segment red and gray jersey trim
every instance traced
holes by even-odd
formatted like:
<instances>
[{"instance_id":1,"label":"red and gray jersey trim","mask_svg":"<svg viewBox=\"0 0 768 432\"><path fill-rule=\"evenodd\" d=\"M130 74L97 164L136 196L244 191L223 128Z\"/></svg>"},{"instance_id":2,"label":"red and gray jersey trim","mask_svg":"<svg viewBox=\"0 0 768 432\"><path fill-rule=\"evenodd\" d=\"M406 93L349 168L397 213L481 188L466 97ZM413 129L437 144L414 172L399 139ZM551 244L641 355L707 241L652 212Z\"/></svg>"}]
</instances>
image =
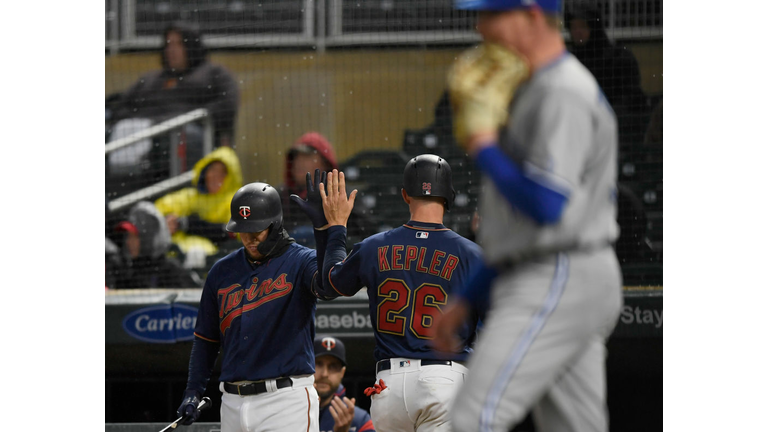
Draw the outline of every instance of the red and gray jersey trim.
<instances>
[{"instance_id":1,"label":"red and gray jersey trim","mask_svg":"<svg viewBox=\"0 0 768 432\"><path fill-rule=\"evenodd\" d=\"M195 332L194 335L199 338L207 341L215 343L219 343L221 341L217 340L208 338L199 334Z\"/></svg>"},{"instance_id":2,"label":"red and gray jersey trim","mask_svg":"<svg viewBox=\"0 0 768 432\"><path fill-rule=\"evenodd\" d=\"M339 291L332 281L332 273L335 267L335 265L330 268L330 269L327 276L327 280L328 280L332 288L340 295L346 297L351 297L351 295L345 294Z\"/></svg>"},{"instance_id":3,"label":"red and gray jersey trim","mask_svg":"<svg viewBox=\"0 0 768 432\"><path fill-rule=\"evenodd\" d=\"M401 225L406 228L408 228L420 231L450 231L450 229L448 228L436 228L418 227L412 226L405 224Z\"/></svg>"}]
</instances>

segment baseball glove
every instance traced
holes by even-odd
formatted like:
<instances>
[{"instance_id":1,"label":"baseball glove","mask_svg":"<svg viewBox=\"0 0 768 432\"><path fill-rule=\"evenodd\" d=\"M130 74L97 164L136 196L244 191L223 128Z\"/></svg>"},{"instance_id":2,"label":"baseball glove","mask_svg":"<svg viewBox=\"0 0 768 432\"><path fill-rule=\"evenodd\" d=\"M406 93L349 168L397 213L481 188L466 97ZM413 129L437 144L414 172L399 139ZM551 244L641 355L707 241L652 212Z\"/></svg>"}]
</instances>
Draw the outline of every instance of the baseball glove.
<instances>
[{"instance_id":1,"label":"baseball glove","mask_svg":"<svg viewBox=\"0 0 768 432\"><path fill-rule=\"evenodd\" d=\"M526 59L517 53L496 44L484 43L465 52L455 61L448 74L448 87L453 114L454 135L458 143L466 149L470 138L477 133L494 132L507 122L508 114L507 110L518 85L529 77L530 68Z\"/></svg>"}]
</instances>

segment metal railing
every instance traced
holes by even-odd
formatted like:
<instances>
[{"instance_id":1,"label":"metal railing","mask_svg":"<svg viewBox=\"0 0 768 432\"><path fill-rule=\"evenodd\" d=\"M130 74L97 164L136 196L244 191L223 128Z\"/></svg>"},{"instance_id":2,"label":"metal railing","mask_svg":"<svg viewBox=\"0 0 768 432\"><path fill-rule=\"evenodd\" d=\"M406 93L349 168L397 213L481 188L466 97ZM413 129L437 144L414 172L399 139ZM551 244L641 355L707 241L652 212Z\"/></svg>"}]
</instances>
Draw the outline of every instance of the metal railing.
<instances>
[{"instance_id":1,"label":"metal railing","mask_svg":"<svg viewBox=\"0 0 768 432\"><path fill-rule=\"evenodd\" d=\"M112 55L123 49L151 49L160 47L163 28L173 17L200 22L205 46L216 48L245 47L307 47L322 51L327 47L357 45L427 44L432 45L475 43L480 39L474 31L474 13L454 10L452 0L262 0L255 2L243 0L212 0L205 2L186 2L179 0L105 0L106 48ZM643 39L663 37L663 0L593 0L605 15L607 35L614 39Z\"/></svg>"},{"instance_id":2,"label":"metal railing","mask_svg":"<svg viewBox=\"0 0 768 432\"><path fill-rule=\"evenodd\" d=\"M203 108L199 108L119 139L107 143L105 147L105 155L146 139L150 139L156 136L179 129L187 124L202 120L203 126L202 154L206 155L213 150L214 131L212 121L207 110ZM176 151L169 151L170 162L169 171L171 177L155 184L110 201L107 206L111 212L123 209L137 202L175 189L182 185L191 181L193 176L192 170L181 173L181 161ZM178 134L171 134L171 149L176 149L179 144Z\"/></svg>"}]
</instances>

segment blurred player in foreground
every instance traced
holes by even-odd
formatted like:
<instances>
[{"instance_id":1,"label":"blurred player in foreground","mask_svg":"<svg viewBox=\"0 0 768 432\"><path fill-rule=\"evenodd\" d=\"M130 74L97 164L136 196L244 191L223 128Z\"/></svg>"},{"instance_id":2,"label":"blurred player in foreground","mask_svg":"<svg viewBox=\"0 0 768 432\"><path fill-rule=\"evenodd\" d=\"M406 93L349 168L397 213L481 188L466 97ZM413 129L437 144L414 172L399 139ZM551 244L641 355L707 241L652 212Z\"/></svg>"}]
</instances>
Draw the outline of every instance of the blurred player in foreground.
<instances>
[{"instance_id":1,"label":"blurred player in foreground","mask_svg":"<svg viewBox=\"0 0 768 432\"><path fill-rule=\"evenodd\" d=\"M617 129L615 115L591 73L567 51L560 32L561 8L560 0L457 0L457 8L479 10L477 29L485 43L461 56L450 71L449 82L457 141L466 148L484 174L479 211L482 221L477 239L483 247L487 266L451 303L433 326L436 348L453 350L455 333L468 314L469 304L490 294L490 308L475 352L470 356L468 379L458 394L451 414L456 431L506 431L524 419L530 409L538 431L607 431L605 363L607 339L614 327L622 304L620 268L611 245L617 238L616 207Z\"/></svg>"},{"instance_id":2,"label":"blurred player in foreground","mask_svg":"<svg viewBox=\"0 0 768 432\"><path fill-rule=\"evenodd\" d=\"M375 351L377 383L365 392L372 397L371 414L376 429L384 431L449 431L450 402L458 387L463 382L466 369L461 363L467 359L475 332L477 317L474 313L458 332L460 341L455 351L448 353L435 352L429 344L429 331L435 319L454 291L465 284L473 271L482 266L481 252L478 246L445 227L442 218L452 204L455 194L452 184L451 169L446 161L436 155L420 155L410 160L404 168L402 198L410 208L411 220L398 228L371 236L355 245L348 257L346 253L346 223L354 205L356 190L347 197L344 175L335 170L327 175L327 183L317 181L323 209L317 207L318 201L315 197L300 204L314 222L318 247L318 266L322 263L323 298L350 296L367 286L370 312L376 341Z\"/></svg>"},{"instance_id":3,"label":"blurred player in foreground","mask_svg":"<svg viewBox=\"0 0 768 432\"><path fill-rule=\"evenodd\" d=\"M189 416L185 424L189 424L199 417L197 406L205 390L220 348L223 352L219 388L222 393L221 432L303 431L318 432L319 397L314 387L313 351L314 321L316 306L313 284L318 284L315 251L296 244L282 227L282 210L280 196L277 190L265 183L251 183L239 189L231 200L231 218L226 227L229 232L239 233L243 246L215 263L209 272L203 290L190 357L187 387L178 414Z\"/></svg>"},{"instance_id":4,"label":"blurred player in foreground","mask_svg":"<svg viewBox=\"0 0 768 432\"><path fill-rule=\"evenodd\" d=\"M363 409L355 406L355 398L350 399L346 397L346 389L341 383L346 371L346 359L344 342L332 336L317 335L314 340L315 362L315 387L320 398L320 404L319 423L321 432L375 432L370 415Z\"/></svg>"}]
</instances>

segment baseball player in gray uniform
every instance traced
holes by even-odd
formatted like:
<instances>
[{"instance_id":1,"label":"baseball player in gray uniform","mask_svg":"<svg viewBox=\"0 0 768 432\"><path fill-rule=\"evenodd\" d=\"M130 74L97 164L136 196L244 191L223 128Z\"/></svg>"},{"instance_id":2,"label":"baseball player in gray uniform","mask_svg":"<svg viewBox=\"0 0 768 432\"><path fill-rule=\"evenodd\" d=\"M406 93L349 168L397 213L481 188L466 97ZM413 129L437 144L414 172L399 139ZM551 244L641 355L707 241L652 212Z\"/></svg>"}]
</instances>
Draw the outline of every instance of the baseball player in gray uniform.
<instances>
[{"instance_id":1,"label":"baseball player in gray uniform","mask_svg":"<svg viewBox=\"0 0 768 432\"><path fill-rule=\"evenodd\" d=\"M617 238L616 207L617 126L615 116L593 76L566 49L560 31L561 4L559 0L457 0L457 8L480 10L477 29L485 42L458 59L448 77L454 113L455 133L484 174L479 211L481 218L478 240L485 250L485 265L433 325L436 348L450 351L454 345L454 330L464 318L468 305L490 295L490 308L474 354L470 356L468 377L453 406L454 429L462 431L508 431L531 411L538 431L607 431L605 361L606 339L614 328L622 304L620 268L611 244Z\"/></svg>"}]
</instances>

